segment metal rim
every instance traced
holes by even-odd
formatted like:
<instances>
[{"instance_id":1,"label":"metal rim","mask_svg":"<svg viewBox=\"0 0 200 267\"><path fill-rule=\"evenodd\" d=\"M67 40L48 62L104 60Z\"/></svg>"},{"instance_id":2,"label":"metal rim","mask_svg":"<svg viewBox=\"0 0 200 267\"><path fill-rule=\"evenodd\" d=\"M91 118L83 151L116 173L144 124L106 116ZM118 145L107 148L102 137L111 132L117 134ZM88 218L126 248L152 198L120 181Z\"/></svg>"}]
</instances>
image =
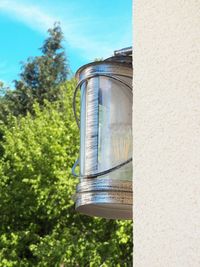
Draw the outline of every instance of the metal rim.
<instances>
[{"instance_id":1,"label":"metal rim","mask_svg":"<svg viewBox=\"0 0 200 267\"><path fill-rule=\"evenodd\" d=\"M76 207L75 207L78 212L91 216L104 217L104 218L113 219L132 219L132 212L133 196L131 192L127 192L125 195L124 192L115 192L109 191L111 192L94 192L78 193L76 196Z\"/></svg>"},{"instance_id":2,"label":"metal rim","mask_svg":"<svg viewBox=\"0 0 200 267\"><path fill-rule=\"evenodd\" d=\"M105 178L98 178L94 179L84 179L80 180L80 182L77 186L76 191L77 193L95 191L115 191L132 192L132 181L124 180L126 181L121 180L117 180Z\"/></svg>"},{"instance_id":3,"label":"metal rim","mask_svg":"<svg viewBox=\"0 0 200 267\"><path fill-rule=\"evenodd\" d=\"M118 66L125 68L127 67L129 69L131 68L132 70L132 64L123 62L111 61L104 60L102 61L98 61L89 63L82 66L76 71L75 76L78 80L80 76L80 75L84 70L89 69L93 69L90 67L99 67L103 65L104 70L105 70L105 66L108 67L108 66L112 66L113 68L113 66L120 67ZM114 73L113 73L113 75L118 75ZM131 77L132 79L132 74Z\"/></svg>"}]
</instances>

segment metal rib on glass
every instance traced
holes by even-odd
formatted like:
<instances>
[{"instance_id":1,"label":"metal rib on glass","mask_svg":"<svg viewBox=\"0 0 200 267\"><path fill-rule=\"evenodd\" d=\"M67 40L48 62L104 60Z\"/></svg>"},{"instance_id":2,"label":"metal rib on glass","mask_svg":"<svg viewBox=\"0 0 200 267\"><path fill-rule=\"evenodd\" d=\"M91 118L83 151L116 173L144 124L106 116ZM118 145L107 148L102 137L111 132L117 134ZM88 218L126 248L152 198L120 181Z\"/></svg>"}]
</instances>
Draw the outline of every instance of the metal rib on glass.
<instances>
[{"instance_id":1,"label":"metal rib on glass","mask_svg":"<svg viewBox=\"0 0 200 267\"><path fill-rule=\"evenodd\" d=\"M92 79L94 80L89 80L87 84L87 90L86 101L87 105L86 116L86 129L87 137L85 143L85 174L88 175L93 174L91 173L97 172L98 168L98 115L99 117L98 108L98 79Z\"/></svg>"}]
</instances>

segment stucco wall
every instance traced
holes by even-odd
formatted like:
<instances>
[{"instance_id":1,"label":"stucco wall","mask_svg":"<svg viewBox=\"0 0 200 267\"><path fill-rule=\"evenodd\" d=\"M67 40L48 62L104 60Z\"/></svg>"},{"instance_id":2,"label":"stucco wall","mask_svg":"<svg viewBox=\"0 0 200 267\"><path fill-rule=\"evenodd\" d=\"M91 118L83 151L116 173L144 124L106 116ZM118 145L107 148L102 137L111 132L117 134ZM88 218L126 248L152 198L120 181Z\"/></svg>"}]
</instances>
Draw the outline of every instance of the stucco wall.
<instances>
[{"instance_id":1,"label":"stucco wall","mask_svg":"<svg viewBox=\"0 0 200 267\"><path fill-rule=\"evenodd\" d=\"M133 112L134 156L134 267L174 267L200 267L200 261L200 52L200 0L191 0L187 1L181 0L134 0L134 89Z\"/></svg>"}]
</instances>

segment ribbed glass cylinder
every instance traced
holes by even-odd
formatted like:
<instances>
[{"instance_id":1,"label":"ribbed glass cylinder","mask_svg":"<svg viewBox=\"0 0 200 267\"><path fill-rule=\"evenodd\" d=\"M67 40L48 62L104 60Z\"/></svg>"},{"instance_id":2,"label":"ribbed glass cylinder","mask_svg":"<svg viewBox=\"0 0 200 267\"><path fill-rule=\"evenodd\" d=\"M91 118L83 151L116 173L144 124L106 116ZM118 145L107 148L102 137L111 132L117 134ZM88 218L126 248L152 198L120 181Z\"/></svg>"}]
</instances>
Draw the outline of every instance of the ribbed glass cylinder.
<instances>
[{"instance_id":1,"label":"ribbed glass cylinder","mask_svg":"<svg viewBox=\"0 0 200 267\"><path fill-rule=\"evenodd\" d=\"M83 82L81 86L81 107L80 140L80 177L88 176L108 170L126 161L132 157L132 65L113 61L102 61L93 63L83 66L77 73L78 80ZM117 169L102 176L98 176L94 178L82 178L77 189L77 201L76 205L83 213L110 218L130 218L132 214L132 163L131 162ZM88 202L89 208L85 206Z\"/></svg>"}]
</instances>

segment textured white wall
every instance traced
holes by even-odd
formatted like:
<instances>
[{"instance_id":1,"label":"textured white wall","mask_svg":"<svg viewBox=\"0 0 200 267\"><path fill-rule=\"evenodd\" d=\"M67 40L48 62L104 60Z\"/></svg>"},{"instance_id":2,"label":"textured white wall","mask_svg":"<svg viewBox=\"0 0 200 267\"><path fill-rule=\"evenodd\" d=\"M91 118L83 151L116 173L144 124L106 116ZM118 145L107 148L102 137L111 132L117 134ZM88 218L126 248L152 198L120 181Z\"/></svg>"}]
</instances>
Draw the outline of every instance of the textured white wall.
<instances>
[{"instance_id":1,"label":"textured white wall","mask_svg":"<svg viewBox=\"0 0 200 267\"><path fill-rule=\"evenodd\" d=\"M140 267L191 267L200 267L200 261L200 0L134 0L134 92L133 115L134 151L134 267Z\"/></svg>"}]
</instances>

